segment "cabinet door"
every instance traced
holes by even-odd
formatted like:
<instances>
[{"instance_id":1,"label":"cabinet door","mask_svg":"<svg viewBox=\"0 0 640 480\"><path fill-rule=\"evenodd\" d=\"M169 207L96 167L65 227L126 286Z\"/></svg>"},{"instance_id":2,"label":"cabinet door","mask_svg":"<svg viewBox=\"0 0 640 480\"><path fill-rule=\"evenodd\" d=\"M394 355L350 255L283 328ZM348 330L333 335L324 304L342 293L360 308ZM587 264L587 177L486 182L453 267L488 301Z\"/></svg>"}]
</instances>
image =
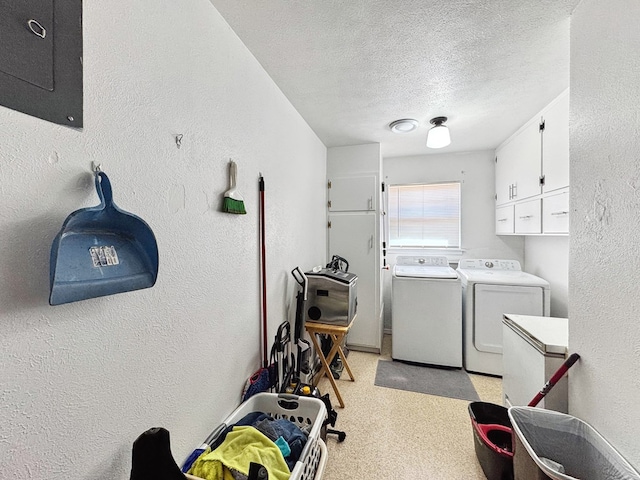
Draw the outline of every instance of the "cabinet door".
<instances>
[{"instance_id":1,"label":"cabinet door","mask_svg":"<svg viewBox=\"0 0 640 480\"><path fill-rule=\"evenodd\" d=\"M511 153L510 143L501 148L496 151L495 163L496 195L496 205L498 206L511 201L511 196L512 186L515 180L514 176L515 168L509 163L515 160L515 155Z\"/></svg>"},{"instance_id":2,"label":"cabinet door","mask_svg":"<svg viewBox=\"0 0 640 480\"><path fill-rule=\"evenodd\" d=\"M531 121L527 126L514 135L510 141L496 151L496 195L497 205L512 201L525 199L541 193L540 178L542 169L541 150L542 149L539 121Z\"/></svg>"},{"instance_id":3,"label":"cabinet door","mask_svg":"<svg viewBox=\"0 0 640 480\"><path fill-rule=\"evenodd\" d=\"M347 344L377 350L381 348L382 329L380 313L379 285L381 272L378 262L379 254L377 229L378 219L374 213L364 213L360 214L337 214L329 215L330 226L329 231L329 254L342 256L349 261L349 272L357 274L357 316L347 337Z\"/></svg>"},{"instance_id":4,"label":"cabinet door","mask_svg":"<svg viewBox=\"0 0 640 480\"><path fill-rule=\"evenodd\" d=\"M535 199L527 202L517 203L514 207L514 230L516 234L537 234L541 233L541 227L542 223L541 216L541 199Z\"/></svg>"},{"instance_id":5,"label":"cabinet door","mask_svg":"<svg viewBox=\"0 0 640 480\"><path fill-rule=\"evenodd\" d=\"M329 193L329 212L352 211L372 211L376 209L376 194L377 192L375 175L367 175L365 176L337 177L329 180L330 184Z\"/></svg>"},{"instance_id":6,"label":"cabinet door","mask_svg":"<svg viewBox=\"0 0 640 480\"><path fill-rule=\"evenodd\" d=\"M543 156L543 172L545 179L543 190L548 192L569 186L569 96L567 91L544 113L545 128L542 134Z\"/></svg>"},{"instance_id":7,"label":"cabinet door","mask_svg":"<svg viewBox=\"0 0 640 480\"><path fill-rule=\"evenodd\" d=\"M512 163L515 169L515 184L512 190L512 200L520 200L541 194L540 177L542 168L541 163L541 139L539 122L535 121L528 124L512 141L512 147L515 158Z\"/></svg>"},{"instance_id":8,"label":"cabinet door","mask_svg":"<svg viewBox=\"0 0 640 480\"><path fill-rule=\"evenodd\" d=\"M514 234L514 205L508 205L496 208L496 234Z\"/></svg>"},{"instance_id":9,"label":"cabinet door","mask_svg":"<svg viewBox=\"0 0 640 480\"><path fill-rule=\"evenodd\" d=\"M559 194L550 196L543 198L543 233L558 234L565 234L569 233L569 192L564 192Z\"/></svg>"}]
</instances>

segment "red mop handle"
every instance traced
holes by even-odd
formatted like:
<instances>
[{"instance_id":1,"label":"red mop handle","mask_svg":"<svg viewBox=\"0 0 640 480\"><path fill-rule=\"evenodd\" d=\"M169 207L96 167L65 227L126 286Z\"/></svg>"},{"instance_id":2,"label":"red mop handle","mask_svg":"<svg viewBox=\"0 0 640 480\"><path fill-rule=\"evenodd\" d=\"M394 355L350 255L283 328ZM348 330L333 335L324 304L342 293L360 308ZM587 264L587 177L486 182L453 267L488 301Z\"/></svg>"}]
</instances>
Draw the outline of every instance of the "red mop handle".
<instances>
[{"instance_id":1,"label":"red mop handle","mask_svg":"<svg viewBox=\"0 0 640 480\"><path fill-rule=\"evenodd\" d=\"M549 392L564 375L573 365L581 357L576 353L572 353L565 361L562 365L545 385L542 389L531 401L527 406L535 407Z\"/></svg>"}]
</instances>

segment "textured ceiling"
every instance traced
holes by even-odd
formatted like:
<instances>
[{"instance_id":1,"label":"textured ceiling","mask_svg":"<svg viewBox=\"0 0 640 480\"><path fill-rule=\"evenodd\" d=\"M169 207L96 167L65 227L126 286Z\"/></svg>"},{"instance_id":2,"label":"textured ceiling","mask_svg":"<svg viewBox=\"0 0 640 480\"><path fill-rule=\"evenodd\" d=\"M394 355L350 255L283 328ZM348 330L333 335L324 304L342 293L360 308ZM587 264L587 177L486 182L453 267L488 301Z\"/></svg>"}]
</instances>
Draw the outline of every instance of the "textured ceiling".
<instances>
[{"instance_id":1,"label":"textured ceiling","mask_svg":"<svg viewBox=\"0 0 640 480\"><path fill-rule=\"evenodd\" d=\"M375 0L210 0L323 142L329 147L380 142L384 157L493 149L569 85L569 17L579 0L398 0L394 2ZM452 138L451 146L438 150L427 149L425 143L430 118L447 115ZM391 121L406 117L418 119L421 127L409 134L393 134L387 126Z\"/></svg>"}]
</instances>

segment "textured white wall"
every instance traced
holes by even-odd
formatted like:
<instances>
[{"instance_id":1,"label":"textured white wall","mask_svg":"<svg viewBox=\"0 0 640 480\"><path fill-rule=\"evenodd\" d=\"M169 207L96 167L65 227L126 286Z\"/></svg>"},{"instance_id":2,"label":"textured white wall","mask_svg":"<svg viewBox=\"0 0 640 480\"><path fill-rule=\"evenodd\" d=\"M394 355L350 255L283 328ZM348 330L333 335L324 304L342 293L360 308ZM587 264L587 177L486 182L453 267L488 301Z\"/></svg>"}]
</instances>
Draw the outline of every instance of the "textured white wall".
<instances>
[{"instance_id":1,"label":"textured white wall","mask_svg":"<svg viewBox=\"0 0 640 480\"><path fill-rule=\"evenodd\" d=\"M550 316L568 318L568 275L569 253L569 238L565 236L527 236L525 240L525 263L523 268L528 272L543 278L550 283L551 297Z\"/></svg>"},{"instance_id":2,"label":"textured white wall","mask_svg":"<svg viewBox=\"0 0 640 480\"><path fill-rule=\"evenodd\" d=\"M640 69L640 33L637 20L640 16L640 2L633 0L614 0L607 2L583 0L573 14L571 32L571 115L570 119L571 223L569 278L570 348L582 355L581 361L571 370L570 395L570 412L592 424L636 467L640 469L640 444L637 439L640 428L640 376L637 371L640 360L640 298L638 291L640 216L640 84L638 80Z\"/></svg>"},{"instance_id":3,"label":"textured white wall","mask_svg":"<svg viewBox=\"0 0 640 480\"><path fill-rule=\"evenodd\" d=\"M0 477L9 479L123 479L129 476L132 441L148 427L163 426L170 431L174 456L179 463L237 405L245 379L259 366L259 332L258 175L263 172L266 184L269 337L282 320L293 317L294 283L289 271L298 264L305 269L325 262L326 149L207 0L113 1L84 3L84 131L65 128L0 107L0 366ZM155 288L53 307L48 306L49 249L65 217L78 208L98 204L90 173L91 161L100 162L113 183L115 203L146 220L155 232L160 250L160 273ZM228 188L227 161L232 156L239 164L239 190L245 197L247 216L220 213L221 195ZM182 148L177 150L173 135L183 133Z\"/></svg>"},{"instance_id":4,"label":"textured white wall","mask_svg":"<svg viewBox=\"0 0 640 480\"><path fill-rule=\"evenodd\" d=\"M387 158L383 160L384 179L387 185L421 183L432 183L456 181L462 182L461 193L461 202L462 222L461 229L463 254L459 256L451 256L450 261L462 258L498 258L517 259L524 267L524 238L519 236L495 236L495 164L493 151L483 151L453 154L433 154L421 156ZM391 268L385 273L384 280L385 328L390 328L391 290L391 271L398 255L422 255L425 251L396 249L388 252L387 263Z\"/></svg>"}]
</instances>

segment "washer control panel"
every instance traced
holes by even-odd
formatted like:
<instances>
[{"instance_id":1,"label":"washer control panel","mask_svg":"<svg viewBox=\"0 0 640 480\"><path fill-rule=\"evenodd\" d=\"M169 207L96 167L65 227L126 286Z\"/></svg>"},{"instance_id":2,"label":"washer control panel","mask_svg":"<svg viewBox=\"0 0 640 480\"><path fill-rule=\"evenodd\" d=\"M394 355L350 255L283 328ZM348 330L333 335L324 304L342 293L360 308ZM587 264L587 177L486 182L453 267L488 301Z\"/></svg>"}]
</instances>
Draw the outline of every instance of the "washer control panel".
<instances>
[{"instance_id":1,"label":"washer control panel","mask_svg":"<svg viewBox=\"0 0 640 480\"><path fill-rule=\"evenodd\" d=\"M411 265L429 267L448 267L449 265L448 260L446 256L426 256L422 257L416 256L398 256L396 260L396 265Z\"/></svg>"}]
</instances>

